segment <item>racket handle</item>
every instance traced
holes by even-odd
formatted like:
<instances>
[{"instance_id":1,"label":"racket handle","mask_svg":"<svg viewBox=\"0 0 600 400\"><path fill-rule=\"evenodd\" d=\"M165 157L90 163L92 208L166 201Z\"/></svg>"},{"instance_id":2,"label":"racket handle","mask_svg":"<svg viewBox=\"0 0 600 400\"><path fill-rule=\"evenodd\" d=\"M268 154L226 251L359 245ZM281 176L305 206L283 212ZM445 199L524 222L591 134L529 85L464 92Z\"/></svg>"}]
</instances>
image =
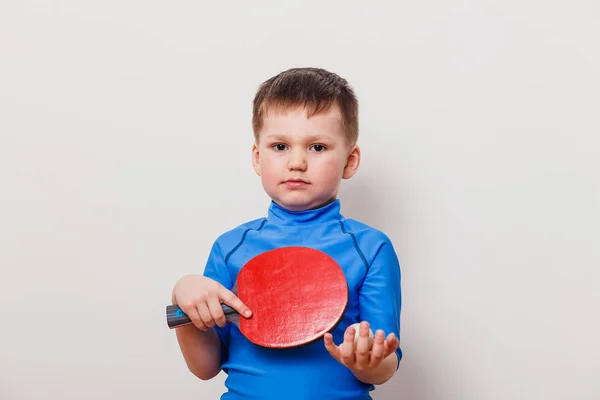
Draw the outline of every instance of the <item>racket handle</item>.
<instances>
[{"instance_id":1,"label":"racket handle","mask_svg":"<svg viewBox=\"0 0 600 400\"><path fill-rule=\"evenodd\" d=\"M166 313L167 323L169 328L173 329L181 326L188 325L192 323L191 319L176 305L168 305L166 308ZM228 306L224 304L221 304L223 310L225 315L228 316L236 315L237 311Z\"/></svg>"}]
</instances>

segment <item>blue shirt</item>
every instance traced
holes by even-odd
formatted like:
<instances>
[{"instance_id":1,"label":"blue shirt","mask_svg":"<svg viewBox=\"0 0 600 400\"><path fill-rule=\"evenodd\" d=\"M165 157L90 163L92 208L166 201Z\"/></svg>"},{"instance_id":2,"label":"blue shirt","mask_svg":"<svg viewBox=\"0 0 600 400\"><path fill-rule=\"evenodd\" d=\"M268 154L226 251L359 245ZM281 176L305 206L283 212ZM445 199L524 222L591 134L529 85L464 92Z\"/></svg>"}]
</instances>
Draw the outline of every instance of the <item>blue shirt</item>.
<instances>
[{"instance_id":1,"label":"blue shirt","mask_svg":"<svg viewBox=\"0 0 600 400\"><path fill-rule=\"evenodd\" d=\"M343 217L340 212L340 200L317 209L293 213L272 201L266 217L245 223L219 236L213 246L205 268L204 275L217 281L227 288L232 289L239 271L250 259L266 251L287 246L303 246L323 251L334 259L344 271L349 289L348 305L342 320L332 332L334 342L338 345L342 342L345 329L354 322L369 321L372 330L382 329L386 336L392 332L400 339L401 286L400 281L400 265L392 244L384 233L357 221ZM221 342L222 368L228 375L225 384L228 390L220 399L226 400L251 399L267 400L272 399L329 399L371 399L369 393L373 386L362 382L328 353L322 339L307 345L289 349L268 349L255 345L243 336L236 325L230 322L223 328L216 327ZM399 364L402 354L399 348L396 352Z\"/></svg>"}]
</instances>

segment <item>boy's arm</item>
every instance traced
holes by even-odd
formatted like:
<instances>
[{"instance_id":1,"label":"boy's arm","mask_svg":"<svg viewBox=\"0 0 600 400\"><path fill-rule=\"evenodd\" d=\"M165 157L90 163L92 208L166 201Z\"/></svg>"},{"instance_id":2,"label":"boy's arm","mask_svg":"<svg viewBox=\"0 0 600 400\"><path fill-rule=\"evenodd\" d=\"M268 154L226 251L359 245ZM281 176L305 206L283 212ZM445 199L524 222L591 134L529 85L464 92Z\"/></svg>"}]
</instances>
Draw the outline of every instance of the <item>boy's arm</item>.
<instances>
[{"instance_id":1,"label":"boy's arm","mask_svg":"<svg viewBox=\"0 0 600 400\"><path fill-rule=\"evenodd\" d=\"M383 330L383 335L378 339L396 347L387 349L382 361L375 369L367 369L353 372L358 379L366 383L377 384L384 383L392 377L398 368L402 356L402 352L399 345L400 335L401 285L401 278L400 263L391 241L385 236L378 244L376 253L370 264L365 278L359 290L360 320L368 322L372 331ZM390 341L390 333L395 336L394 340ZM378 341L377 334L374 342Z\"/></svg>"},{"instance_id":2,"label":"boy's arm","mask_svg":"<svg viewBox=\"0 0 600 400\"><path fill-rule=\"evenodd\" d=\"M214 328L206 331L202 331L198 329L193 325L188 325L177 328L176 332L178 343L185 361L189 369L194 375L203 380L208 380L218 375L221 369L221 357L220 340Z\"/></svg>"},{"instance_id":3,"label":"boy's arm","mask_svg":"<svg viewBox=\"0 0 600 400\"><path fill-rule=\"evenodd\" d=\"M370 262L367 273L359 290L360 318L359 338L355 344L355 329L351 326L346 329L343 341L338 347L334 342L331 333L326 333L324 339L326 348L335 359L350 369L356 378L367 384L383 384L391 378L398 368L402 353L399 346L400 326L401 293L400 284L400 264L391 243L387 237L370 244L376 251ZM370 350L369 328L375 331L372 349Z\"/></svg>"},{"instance_id":4,"label":"boy's arm","mask_svg":"<svg viewBox=\"0 0 600 400\"><path fill-rule=\"evenodd\" d=\"M216 326L205 331L200 330L194 325L183 326L176 329L177 340L186 363L190 371L199 378L205 380L213 379L221 370L221 366L227 356L227 345L229 341L229 328L228 324L224 327ZM231 286L229 273L226 266L219 242L217 240L213 245L206 264L203 275L214 280L227 288Z\"/></svg>"}]
</instances>

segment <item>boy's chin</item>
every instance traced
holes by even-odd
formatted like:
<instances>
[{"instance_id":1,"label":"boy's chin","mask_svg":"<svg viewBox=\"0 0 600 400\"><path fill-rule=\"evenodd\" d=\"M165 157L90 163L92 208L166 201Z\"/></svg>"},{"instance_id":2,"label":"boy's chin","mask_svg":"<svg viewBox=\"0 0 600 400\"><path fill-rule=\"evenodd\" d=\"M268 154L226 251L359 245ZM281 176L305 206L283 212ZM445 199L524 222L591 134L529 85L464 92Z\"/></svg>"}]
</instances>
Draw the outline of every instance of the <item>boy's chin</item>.
<instances>
[{"instance_id":1,"label":"boy's chin","mask_svg":"<svg viewBox=\"0 0 600 400\"><path fill-rule=\"evenodd\" d=\"M280 199L274 199L275 203L287 210L295 212L299 212L307 210L311 208L310 204L308 204L304 202L294 202L284 201Z\"/></svg>"},{"instance_id":2,"label":"boy's chin","mask_svg":"<svg viewBox=\"0 0 600 400\"><path fill-rule=\"evenodd\" d=\"M297 212L320 208L332 202L335 198L333 200L313 199L302 199L304 200L296 199L291 199L273 198L274 201L280 206L290 211Z\"/></svg>"}]
</instances>

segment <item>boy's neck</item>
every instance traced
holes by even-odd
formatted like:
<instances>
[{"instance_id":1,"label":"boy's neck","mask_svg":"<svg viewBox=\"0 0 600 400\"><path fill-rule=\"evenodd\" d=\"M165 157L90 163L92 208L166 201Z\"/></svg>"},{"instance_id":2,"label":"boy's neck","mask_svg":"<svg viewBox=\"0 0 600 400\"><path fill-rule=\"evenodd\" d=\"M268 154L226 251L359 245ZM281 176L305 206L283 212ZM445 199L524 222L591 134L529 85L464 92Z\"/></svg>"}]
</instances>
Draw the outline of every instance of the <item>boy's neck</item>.
<instances>
[{"instance_id":1,"label":"boy's neck","mask_svg":"<svg viewBox=\"0 0 600 400\"><path fill-rule=\"evenodd\" d=\"M335 221L339 220L343 218L340 212L341 207L339 199L333 199L327 203L316 208L308 209L301 211L293 211L288 209L272 200L268 213L268 219L281 224L290 225L297 225L315 223L321 223Z\"/></svg>"}]
</instances>

